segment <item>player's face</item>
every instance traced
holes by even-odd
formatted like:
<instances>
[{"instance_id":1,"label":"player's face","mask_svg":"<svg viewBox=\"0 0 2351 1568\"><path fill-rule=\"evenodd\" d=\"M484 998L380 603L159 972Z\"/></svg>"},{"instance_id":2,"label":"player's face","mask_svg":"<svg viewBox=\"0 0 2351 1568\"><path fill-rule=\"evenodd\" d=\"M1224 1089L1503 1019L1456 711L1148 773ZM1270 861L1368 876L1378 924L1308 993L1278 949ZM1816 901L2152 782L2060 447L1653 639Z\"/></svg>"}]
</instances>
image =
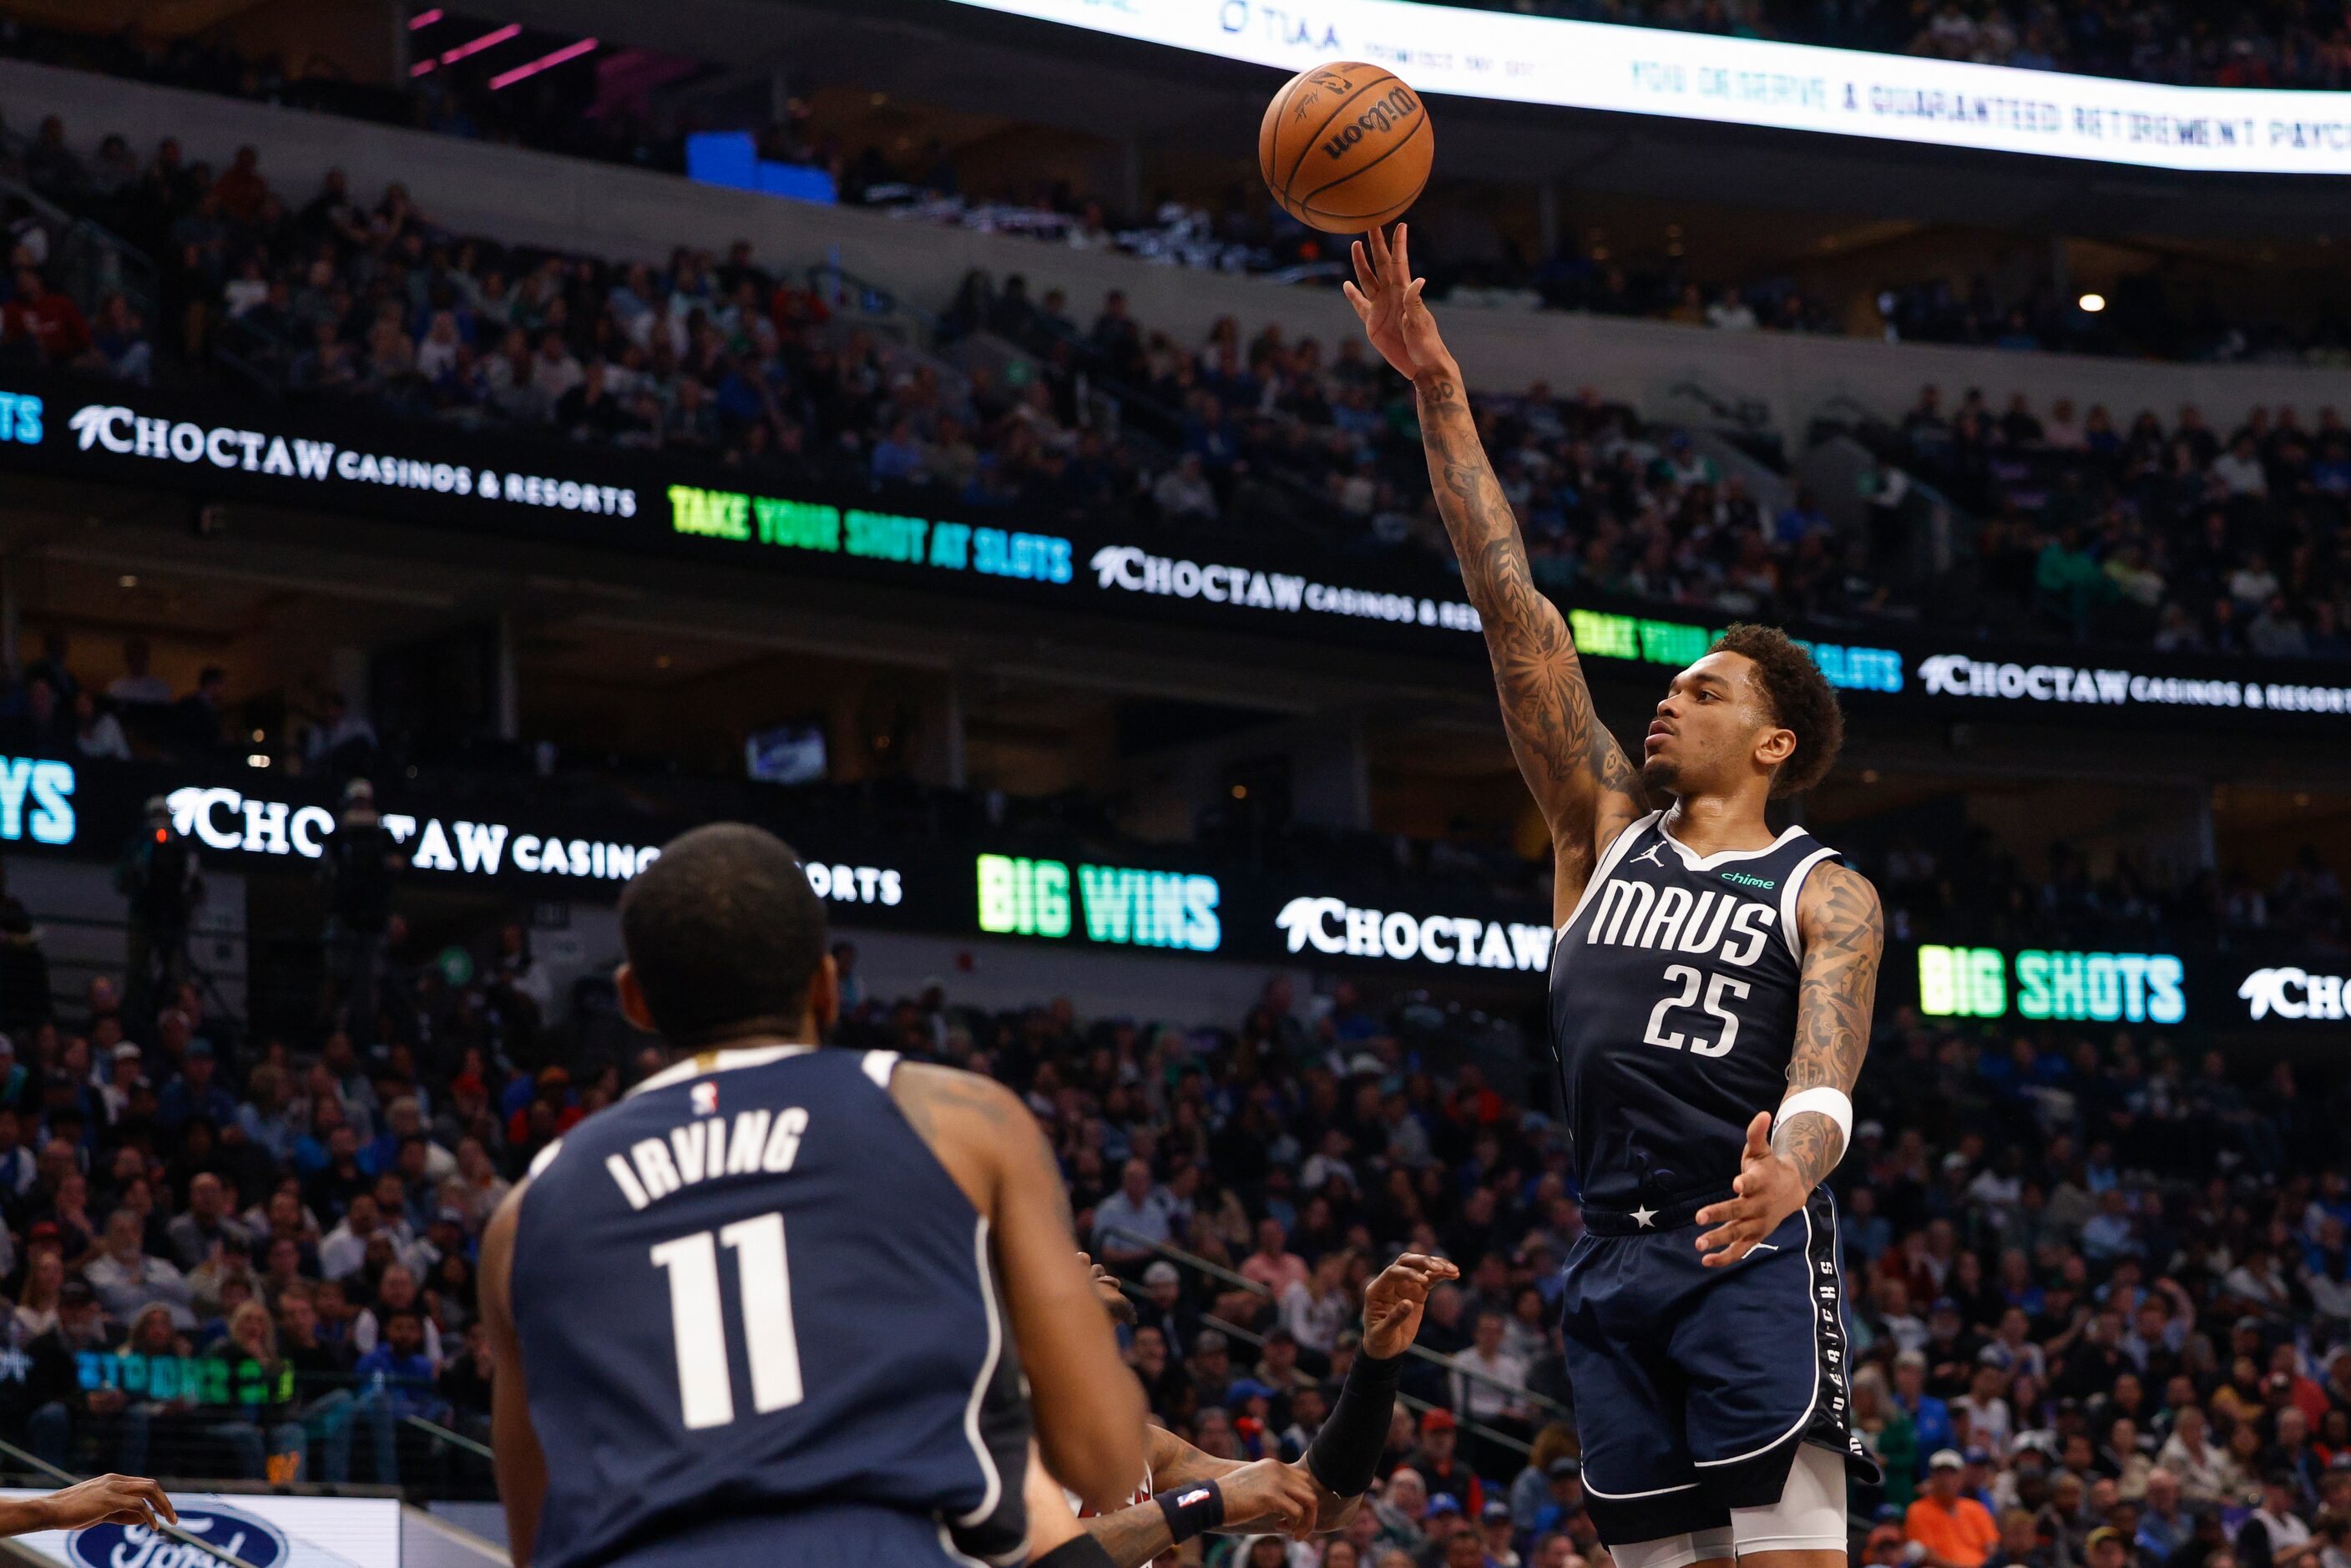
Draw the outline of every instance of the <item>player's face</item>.
<instances>
[{"instance_id":1,"label":"player's face","mask_svg":"<svg viewBox=\"0 0 2351 1568\"><path fill-rule=\"evenodd\" d=\"M1676 675L1657 708L1644 742L1641 770L1644 784L1652 790L1681 797L1728 789L1760 763L1768 766L1784 760L1794 737L1775 726L1753 677L1753 663L1741 654L1712 652Z\"/></svg>"}]
</instances>

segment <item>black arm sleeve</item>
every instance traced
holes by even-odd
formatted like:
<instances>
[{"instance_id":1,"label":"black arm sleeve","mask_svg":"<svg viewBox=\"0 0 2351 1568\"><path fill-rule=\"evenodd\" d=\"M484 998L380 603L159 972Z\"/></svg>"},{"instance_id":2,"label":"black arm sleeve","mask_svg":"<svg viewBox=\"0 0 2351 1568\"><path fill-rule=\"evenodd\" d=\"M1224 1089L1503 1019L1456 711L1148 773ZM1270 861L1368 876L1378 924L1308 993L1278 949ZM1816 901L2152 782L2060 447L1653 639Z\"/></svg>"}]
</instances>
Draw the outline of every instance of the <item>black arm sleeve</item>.
<instances>
[{"instance_id":1,"label":"black arm sleeve","mask_svg":"<svg viewBox=\"0 0 2351 1568\"><path fill-rule=\"evenodd\" d=\"M1333 1410L1309 1448L1303 1462L1320 1483L1339 1498L1352 1498L1364 1494L1371 1484L1386 1441L1403 1357L1375 1358L1357 1350Z\"/></svg>"}]
</instances>

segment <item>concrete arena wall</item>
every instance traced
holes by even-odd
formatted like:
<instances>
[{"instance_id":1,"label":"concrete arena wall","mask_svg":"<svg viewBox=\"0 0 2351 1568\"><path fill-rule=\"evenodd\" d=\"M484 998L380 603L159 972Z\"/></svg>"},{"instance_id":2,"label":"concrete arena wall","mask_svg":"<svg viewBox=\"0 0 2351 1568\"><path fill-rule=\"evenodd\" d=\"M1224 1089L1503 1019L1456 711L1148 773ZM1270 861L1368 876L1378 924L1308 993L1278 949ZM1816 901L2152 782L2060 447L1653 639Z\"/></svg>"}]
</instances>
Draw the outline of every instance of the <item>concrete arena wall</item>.
<instances>
[{"instance_id":1,"label":"concrete arena wall","mask_svg":"<svg viewBox=\"0 0 2351 1568\"><path fill-rule=\"evenodd\" d=\"M830 260L929 308L941 306L967 270L1026 274L1034 288L1065 287L1082 319L1107 288L1126 289L1140 319L1196 340L1221 315L1331 340L1357 329L1339 295L1048 246L1031 240L903 222L876 212L798 204L659 174L13 61L0 61L0 110L18 128L59 114L73 145L87 152L108 131L125 133L143 157L162 136L178 135L189 155L224 166L239 143L261 146L264 172L290 203L305 201L326 168L343 167L355 192L370 200L388 182L403 181L428 215L455 229L633 259L660 259L679 244L718 248L741 236L771 264ZM1815 415L1846 399L1889 416L1911 405L1922 383L1980 388L1999 404L2022 391L2042 410L2059 395L2107 405L2120 421L2148 406L2168 418L2181 402L2194 402L2224 428L2256 404L2296 406L2307 417L2325 404L2351 402L2351 372L2280 366L2158 365L2127 361L1828 338L1723 333L1654 321L1460 308L1445 317L1449 340L1481 388L1516 390L1539 378L1562 391L1591 384L1656 416L1704 420L1674 389L1695 381L1715 398L1760 401L1780 432L1799 436Z\"/></svg>"}]
</instances>

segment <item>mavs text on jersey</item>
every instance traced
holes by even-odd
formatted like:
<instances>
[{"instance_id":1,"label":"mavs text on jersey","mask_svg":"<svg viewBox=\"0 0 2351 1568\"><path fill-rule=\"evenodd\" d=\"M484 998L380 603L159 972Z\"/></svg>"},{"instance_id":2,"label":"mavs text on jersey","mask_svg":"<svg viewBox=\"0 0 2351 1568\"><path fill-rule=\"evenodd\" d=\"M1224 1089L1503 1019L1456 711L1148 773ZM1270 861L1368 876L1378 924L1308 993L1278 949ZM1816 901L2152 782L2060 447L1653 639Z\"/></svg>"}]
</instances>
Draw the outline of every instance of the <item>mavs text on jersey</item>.
<instances>
[{"instance_id":1,"label":"mavs text on jersey","mask_svg":"<svg viewBox=\"0 0 2351 1568\"><path fill-rule=\"evenodd\" d=\"M1567 1259L1563 1324L1584 1444L1584 1481L1595 1524L1611 1545L1725 1526L1730 1510L1776 1501L1801 1443L1834 1448L1874 1474L1848 1423L1843 1291L1833 1205L1824 1186L1737 1264L1709 1270L1691 1242L1697 1211L1730 1195L1751 1119L1780 1105L1794 1047L1802 956L1797 914L1806 878L1835 852L1792 826L1763 848L1698 855L1667 833L1660 812L1625 827L1602 855L1554 946L1549 1012L1587 1227Z\"/></svg>"}]
</instances>

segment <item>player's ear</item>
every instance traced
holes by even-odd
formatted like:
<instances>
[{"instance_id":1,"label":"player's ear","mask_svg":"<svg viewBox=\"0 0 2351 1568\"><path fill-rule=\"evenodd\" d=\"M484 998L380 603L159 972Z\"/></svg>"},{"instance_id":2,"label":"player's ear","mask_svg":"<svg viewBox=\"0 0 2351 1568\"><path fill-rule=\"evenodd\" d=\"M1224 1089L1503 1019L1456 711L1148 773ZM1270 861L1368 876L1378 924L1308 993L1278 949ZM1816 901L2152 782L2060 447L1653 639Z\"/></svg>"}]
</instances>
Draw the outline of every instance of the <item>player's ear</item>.
<instances>
[{"instance_id":1,"label":"player's ear","mask_svg":"<svg viewBox=\"0 0 2351 1568\"><path fill-rule=\"evenodd\" d=\"M620 1009L624 1019L635 1029L649 1033L658 1032L632 967L624 961L615 971L614 981Z\"/></svg>"},{"instance_id":2,"label":"player's ear","mask_svg":"<svg viewBox=\"0 0 2351 1568\"><path fill-rule=\"evenodd\" d=\"M831 954L828 952L823 955L816 970L811 977L809 993L809 1013L817 1037L820 1039L832 1027L839 1015L840 990L837 964Z\"/></svg>"},{"instance_id":3,"label":"player's ear","mask_svg":"<svg viewBox=\"0 0 2351 1568\"><path fill-rule=\"evenodd\" d=\"M1797 738L1792 730L1782 727L1771 727L1762 729L1756 739L1754 755L1756 761L1767 769L1775 769L1791 758L1797 746Z\"/></svg>"}]
</instances>

